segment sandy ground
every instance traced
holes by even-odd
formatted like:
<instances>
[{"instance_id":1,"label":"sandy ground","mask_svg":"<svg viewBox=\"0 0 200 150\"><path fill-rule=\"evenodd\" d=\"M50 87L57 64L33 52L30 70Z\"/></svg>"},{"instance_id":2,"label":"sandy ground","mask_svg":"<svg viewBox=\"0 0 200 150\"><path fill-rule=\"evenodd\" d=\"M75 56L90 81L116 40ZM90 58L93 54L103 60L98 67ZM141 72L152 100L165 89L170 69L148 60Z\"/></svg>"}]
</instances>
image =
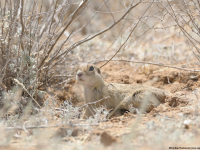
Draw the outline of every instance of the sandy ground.
<instances>
[{"instance_id":1,"label":"sandy ground","mask_svg":"<svg viewBox=\"0 0 200 150\"><path fill-rule=\"evenodd\" d=\"M71 145L72 149L76 148L85 149L115 149L115 147L132 149L132 145L136 149L169 149L169 147L174 147L185 148L190 147L197 148L200 135L199 101L200 93L200 87L199 89L200 82L199 78L200 74L199 72L187 71L176 69L150 65L140 66L136 69L132 67L130 63L120 62L111 62L101 69L103 78L108 82L128 84L143 84L163 89L167 91L170 95L166 100L166 102L153 109L150 113L144 114L133 114L129 112L124 112L120 115L112 117L109 121L98 122L98 125L90 126L89 128L80 126L75 128L73 128L71 136L67 136L64 132L65 127L60 127L55 129L56 133L56 137L61 135L62 139L62 143ZM79 89L75 85L75 80L72 80L65 86L64 90L59 90L52 89L51 92L57 95L57 99L61 104L67 99L71 101L73 106L82 106L83 104L80 95L78 96L73 92L80 93ZM199 66L195 62L192 69L198 70ZM97 66L101 66L101 64L97 64ZM85 123L89 123L88 119ZM184 68L184 66L180 66Z\"/></svg>"}]
</instances>

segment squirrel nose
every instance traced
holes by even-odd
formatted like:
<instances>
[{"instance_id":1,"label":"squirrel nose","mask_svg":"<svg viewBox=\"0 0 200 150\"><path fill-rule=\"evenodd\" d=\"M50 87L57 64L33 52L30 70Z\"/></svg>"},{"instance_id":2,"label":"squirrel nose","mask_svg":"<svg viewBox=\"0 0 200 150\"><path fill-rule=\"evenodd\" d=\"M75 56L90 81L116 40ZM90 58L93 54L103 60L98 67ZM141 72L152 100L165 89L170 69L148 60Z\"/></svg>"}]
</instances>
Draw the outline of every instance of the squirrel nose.
<instances>
[{"instance_id":1,"label":"squirrel nose","mask_svg":"<svg viewBox=\"0 0 200 150\"><path fill-rule=\"evenodd\" d=\"M81 78L82 74L80 71L77 75L78 75L79 78L80 76Z\"/></svg>"}]
</instances>

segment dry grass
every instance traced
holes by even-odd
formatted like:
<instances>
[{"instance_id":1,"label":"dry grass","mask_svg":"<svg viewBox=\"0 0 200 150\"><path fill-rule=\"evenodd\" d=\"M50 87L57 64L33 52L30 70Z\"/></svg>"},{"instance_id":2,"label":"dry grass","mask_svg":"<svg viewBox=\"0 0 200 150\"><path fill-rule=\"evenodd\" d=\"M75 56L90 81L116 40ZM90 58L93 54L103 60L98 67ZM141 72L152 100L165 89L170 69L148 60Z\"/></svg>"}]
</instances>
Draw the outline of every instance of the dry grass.
<instances>
[{"instance_id":1,"label":"dry grass","mask_svg":"<svg viewBox=\"0 0 200 150\"><path fill-rule=\"evenodd\" d=\"M115 59L124 61L134 68L133 71L137 71L143 68L143 74L151 74L147 64L153 64L157 66L161 65L170 68L170 66L187 71L195 70L199 71L199 44L200 40L199 35L199 19L200 5L199 1L194 0L172 1L165 0L151 1L146 0L136 1L127 0L123 1L106 0L87 0L83 1L77 0L73 1L61 0L40 1L36 0L0 0L0 107L0 131L1 135L0 140L0 149L13 149L17 148L30 149L105 149L100 139L103 131L110 133L115 139L110 140L116 143L106 149L114 149L118 148L129 149L167 149L171 146L177 146L181 147L188 146L197 147L200 129L198 93L195 103L179 109L180 111L171 109L172 116L162 113L153 117L148 115L132 114L117 117L112 120L105 120L109 112L103 107L96 110L94 117L87 120L81 119L83 107L73 106L73 101L69 98L61 103L58 99L57 95L51 93L52 89L61 91L68 85L70 85L74 77L77 64L81 62L92 62L103 66L114 60L117 66L121 63ZM191 110L189 114L185 113L189 110ZM149 116L153 120L148 120ZM116 119L117 123L112 121Z\"/></svg>"}]
</instances>

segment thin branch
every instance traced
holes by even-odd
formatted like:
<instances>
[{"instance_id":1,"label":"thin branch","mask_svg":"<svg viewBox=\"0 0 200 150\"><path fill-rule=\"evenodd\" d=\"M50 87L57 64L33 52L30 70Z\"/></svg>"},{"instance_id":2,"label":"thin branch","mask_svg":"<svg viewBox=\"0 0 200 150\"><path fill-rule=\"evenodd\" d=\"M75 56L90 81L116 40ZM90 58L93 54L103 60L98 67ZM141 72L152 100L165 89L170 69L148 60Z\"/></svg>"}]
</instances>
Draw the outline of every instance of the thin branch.
<instances>
[{"instance_id":1,"label":"thin branch","mask_svg":"<svg viewBox=\"0 0 200 150\"><path fill-rule=\"evenodd\" d=\"M108 97L105 97L97 101L85 104L78 108L80 109L86 106L90 105L94 105L98 103L108 99L109 97L110 99L110 96L106 96Z\"/></svg>"},{"instance_id":2,"label":"thin branch","mask_svg":"<svg viewBox=\"0 0 200 150\"><path fill-rule=\"evenodd\" d=\"M183 68L174 66L166 65L165 65L161 63L148 62L142 61L127 60L122 59L116 60L118 59L114 60L109 60L112 61L122 61L136 63L149 64L159 66L171 68L173 68L186 71L199 72L200 72L200 70L190 69ZM109 61L107 60L103 60L101 61L96 62L93 64L96 64L102 62Z\"/></svg>"},{"instance_id":3,"label":"thin branch","mask_svg":"<svg viewBox=\"0 0 200 150\"><path fill-rule=\"evenodd\" d=\"M102 68L103 67L111 60L118 54L121 49L127 42L131 36L133 32L139 23L141 19L145 14L150 7L151 7L153 3L151 3L151 4L145 11L139 19L135 26L134 27L131 31L127 38L119 48L115 54L105 63L99 68Z\"/></svg>"},{"instance_id":4,"label":"thin branch","mask_svg":"<svg viewBox=\"0 0 200 150\"><path fill-rule=\"evenodd\" d=\"M31 13L31 15L23 15L23 17L39 17L41 15L46 15L51 13L55 11L58 11L64 7L65 7L70 4L67 3L62 5L61 5L55 9L45 12L41 12L36 14ZM42 2L43 4L43 1Z\"/></svg>"},{"instance_id":5,"label":"thin branch","mask_svg":"<svg viewBox=\"0 0 200 150\"><path fill-rule=\"evenodd\" d=\"M24 33L24 25L22 16L23 14L23 8L24 0L21 0L20 13L20 20L22 28L21 35L21 39ZM22 45L22 44L21 43L21 45ZM22 48L22 50L23 50L23 49Z\"/></svg>"},{"instance_id":6,"label":"thin branch","mask_svg":"<svg viewBox=\"0 0 200 150\"><path fill-rule=\"evenodd\" d=\"M51 20L50 26L49 29L49 34L50 34L52 23L53 25L53 21L56 10L57 5L58 1L59 0L56 0L56 1L53 13Z\"/></svg>"},{"instance_id":7,"label":"thin branch","mask_svg":"<svg viewBox=\"0 0 200 150\"><path fill-rule=\"evenodd\" d=\"M73 127L84 126L96 126L100 125L97 123L93 123L95 124L66 124L52 125L48 125L36 126L24 127L26 126L22 127L21 126L13 127L7 127L4 129L9 130L24 130L24 128L27 129L32 129L47 128L54 128L58 127L65 128L71 127L75 126Z\"/></svg>"},{"instance_id":8,"label":"thin branch","mask_svg":"<svg viewBox=\"0 0 200 150\"><path fill-rule=\"evenodd\" d=\"M38 89L45 85L49 82L54 78L58 77L59 78L63 77L70 78L75 77L71 75L65 75L67 76L61 75L55 75L57 76L53 76L48 80L37 87Z\"/></svg>"},{"instance_id":9,"label":"thin branch","mask_svg":"<svg viewBox=\"0 0 200 150\"><path fill-rule=\"evenodd\" d=\"M115 22L114 16L113 15L111 11L110 10L110 9L107 4L107 0L105 3L105 0L103 0L106 6L112 17L114 22Z\"/></svg>"},{"instance_id":10,"label":"thin branch","mask_svg":"<svg viewBox=\"0 0 200 150\"><path fill-rule=\"evenodd\" d=\"M39 104L33 97L32 95L31 97L31 95L22 83L21 83L16 79L13 80L24 89L27 93L34 101L40 108L42 108Z\"/></svg>"},{"instance_id":11,"label":"thin branch","mask_svg":"<svg viewBox=\"0 0 200 150\"><path fill-rule=\"evenodd\" d=\"M40 64L38 68L40 69L44 63L47 58L48 58L50 54L57 42L63 34L65 31L69 26L72 22L75 16L79 11L87 2L89 0L85 0L75 11L72 16L69 22L68 23L61 32L56 39L50 48L45 57Z\"/></svg>"},{"instance_id":12,"label":"thin branch","mask_svg":"<svg viewBox=\"0 0 200 150\"><path fill-rule=\"evenodd\" d=\"M173 16L166 7L161 4L163 3L158 2L164 7L162 8L166 8L165 9L174 20L178 26L181 30L182 32L191 43L196 49L198 52L199 50L199 48L194 44L192 40L196 41L197 43L200 43L197 41L196 40L196 39L193 38L192 35L189 34L179 23L174 11L168 0L167 1L169 5L171 10L172 10Z\"/></svg>"},{"instance_id":13,"label":"thin branch","mask_svg":"<svg viewBox=\"0 0 200 150\"><path fill-rule=\"evenodd\" d=\"M124 19L125 16L134 8L141 3L141 0L139 2L134 5L130 5L132 6L124 13L122 17L117 20L117 21L107 28L97 33L90 37L84 39L80 41L75 43L72 45L65 51L56 57L58 58L70 52L71 50L84 43L91 40L96 37L110 30L111 29L123 19Z\"/></svg>"},{"instance_id":14,"label":"thin branch","mask_svg":"<svg viewBox=\"0 0 200 150\"><path fill-rule=\"evenodd\" d=\"M71 33L69 35L62 43L60 47L57 51L55 55L47 62L47 66L49 64L56 59L56 57L59 53L66 42L68 41L75 29L73 29Z\"/></svg>"},{"instance_id":15,"label":"thin branch","mask_svg":"<svg viewBox=\"0 0 200 150\"><path fill-rule=\"evenodd\" d=\"M77 34L77 33L87 26L96 15L98 13L98 9L99 10L103 7L105 3L108 3L106 2L110 0L108 0L100 6L99 7L97 10L96 12L95 10L95 12L85 24L77 30L76 31L73 35Z\"/></svg>"}]
</instances>

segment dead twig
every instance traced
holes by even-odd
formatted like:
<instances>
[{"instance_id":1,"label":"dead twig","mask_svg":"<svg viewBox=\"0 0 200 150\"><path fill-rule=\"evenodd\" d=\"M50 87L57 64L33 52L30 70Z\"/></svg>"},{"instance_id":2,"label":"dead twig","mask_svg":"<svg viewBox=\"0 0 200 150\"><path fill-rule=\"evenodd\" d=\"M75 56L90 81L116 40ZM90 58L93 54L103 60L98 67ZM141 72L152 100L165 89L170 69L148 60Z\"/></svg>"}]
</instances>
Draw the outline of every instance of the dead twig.
<instances>
[{"instance_id":1,"label":"dead twig","mask_svg":"<svg viewBox=\"0 0 200 150\"><path fill-rule=\"evenodd\" d=\"M68 23L61 32L56 39L50 48L45 57L41 62L38 68L39 69L42 67L46 59L48 58L50 54L57 42L58 41L65 31L67 29L74 19L75 16L79 11L87 2L89 0L85 0L75 11L72 16L69 22Z\"/></svg>"},{"instance_id":2,"label":"dead twig","mask_svg":"<svg viewBox=\"0 0 200 150\"><path fill-rule=\"evenodd\" d=\"M34 101L40 108L42 108L39 104L28 91L22 83L21 83L16 79L13 80L24 89L27 93Z\"/></svg>"},{"instance_id":3,"label":"dead twig","mask_svg":"<svg viewBox=\"0 0 200 150\"><path fill-rule=\"evenodd\" d=\"M24 126L20 127L22 126L12 127L7 127L4 129L9 130L17 130L32 129L47 128L53 128L60 127L64 128L71 127L86 126L96 126L100 125L97 123L93 123L95 124L63 124L53 125L49 125L35 126L26 127Z\"/></svg>"},{"instance_id":4,"label":"dead twig","mask_svg":"<svg viewBox=\"0 0 200 150\"><path fill-rule=\"evenodd\" d=\"M129 9L115 22L110 26L107 28L91 36L77 42L73 44L66 50L56 57L55 59L60 58L60 57L66 55L64 54L68 54L71 50L84 43L91 40L100 35L108 31L118 24L121 20L125 18L126 16L130 11L141 3L141 0L139 2L134 5L131 5ZM41 69L41 67L42 63L39 68Z\"/></svg>"},{"instance_id":5,"label":"dead twig","mask_svg":"<svg viewBox=\"0 0 200 150\"><path fill-rule=\"evenodd\" d=\"M173 66L169 65L165 65L161 63L148 62L142 61L127 60L122 59L116 60L118 59L114 60L109 60L112 61L120 61L131 62L136 63L149 64L159 66L171 68L173 68L186 71L199 72L200 72L200 70L190 69L188 69L180 67ZM103 60L101 61L96 62L93 64L96 64L101 62L110 61L108 60Z\"/></svg>"},{"instance_id":6,"label":"dead twig","mask_svg":"<svg viewBox=\"0 0 200 150\"><path fill-rule=\"evenodd\" d=\"M185 36L195 48L196 49L198 53L200 53L200 49L197 47L197 43L198 45L200 42L192 36L192 34L187 31L186 30L184 27L184 25L181 25L180 20L179 22L178 15L177 16L176 12L172 6L171 5L169 1L167 0L168 4L170 8L170 9L167 9L166 6L165 6L160 2L159 2L166 11L172 18L176 23L177 25ZM188 26L189 27L190 27L193 32L194 33L198 35L199 33L198 34L195 32L194 31L190 25L185 21L184 17L182 17L179 13L179 15L184 21ZM191 19L192 19L189 13L187 14L190 18ZM197 58L199 60L198 56L196 55L195 55ZM182 10L181 10L182 12L184 11ZM170 11L171 10L171 13ZM193 23L193 20L192 21Z\"/></svg>"},{"instance_id":7,"label":"dead twig","mask_svg":"<svg viewBox=\"0 0 200 150\"><path fill-rule=\"evenodd\" d=\"M117 55L122 48L127 42L131 36L133 32L139 23L141 19L147 11L151 6L153 3L151 3L151 4L145 11L141 16L138 21L129 34L127 38L119 48L115 54L105 63L101 66L99 67L102 68L103 67Z\"/></svg>"},{"instance_id":8,"label":"dead twig","mask_svg":"<svg viewBox=\"0 0 200 150\"><path fill-rule=\"evenodd\" d=\"M45 85L49 82L51 82L49 81L55 78L59 78L63 77L70 78L75 77L71 75L55 75L57 76L53 76L45 82L40 85L37 87L38 89Z\"/></svg>"},{"instance_id":9,"label":"dead twig","mask_svg":"<svg viewBox=\"0 0 200 150\"><path fill-rule=\"evenodd\" d=\"M106 97L101 99L97 101L85 104L78 108L80 109L86 106L90 105L94 105L107 99L111 97L109 96Z\"/></svg>"}]
</instances>

